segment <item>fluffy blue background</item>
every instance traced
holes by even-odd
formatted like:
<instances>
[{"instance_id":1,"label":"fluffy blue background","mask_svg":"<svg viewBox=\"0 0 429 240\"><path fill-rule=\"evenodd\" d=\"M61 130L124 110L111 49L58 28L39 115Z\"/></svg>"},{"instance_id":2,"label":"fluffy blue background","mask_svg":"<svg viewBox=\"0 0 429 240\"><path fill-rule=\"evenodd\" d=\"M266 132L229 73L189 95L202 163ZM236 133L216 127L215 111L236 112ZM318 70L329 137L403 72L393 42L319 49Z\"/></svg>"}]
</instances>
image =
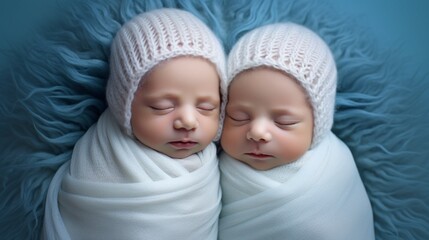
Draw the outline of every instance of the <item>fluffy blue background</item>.
<instances>
[{"instance_id":1,"label":"fluffy blue background","mask_svg":"<svg viewBox=\"0 0 429 240\"><path fill-rule=\"evenodd\" d=\"M43 219L45 195L50 181L57 168L69 159L75 142L97 119L106 106L104 93L108 70L108 59L111 40L121 25L138 13L161 7L172 7L185 9L195 14L210 26L223 42L227 53L240 36L253 28L272 22L293 21L307 26L322 36L333 50L339 71L339 79L334 132L350 146L373 207L377 239L429 239L429 109L428 104L429 72L428 29L425 25L429 20L425 12L429 7L428 3L416 1L411 5L399 0L354 1L348 0L218 1L214 0L202 1L173 0L157 1L106 0L74 1L41 0L36 3L28 0L12 1L5 0L0 3L0 165L0 239L38 239Z\"/></svg>"}]
</instances>

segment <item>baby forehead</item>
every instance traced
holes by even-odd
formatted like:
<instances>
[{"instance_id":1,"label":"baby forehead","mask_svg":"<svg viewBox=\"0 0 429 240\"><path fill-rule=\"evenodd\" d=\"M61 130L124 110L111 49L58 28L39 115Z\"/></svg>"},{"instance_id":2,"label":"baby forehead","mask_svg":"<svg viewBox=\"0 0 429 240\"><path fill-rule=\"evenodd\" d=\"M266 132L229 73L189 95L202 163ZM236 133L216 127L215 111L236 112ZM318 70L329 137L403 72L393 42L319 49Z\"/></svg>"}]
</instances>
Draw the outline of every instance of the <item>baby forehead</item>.
<instances>
[{"instance_id":1,"label":"baby forehead","mask_svg":"<svg viewBox=\"0 0 429 240\"><path fill-rule=\"evenodd\" d=\"M184 55L171 59L166 60L156 65L140 79L139 86L149 87L164 83L164 82L170 85L183 85L190 84L196 87L197 86L208 84L214 84L219 85L220 83L219 75L214 64L207 60L201 57L188 56Z\"/></svg>"},{"instance_id":2,"label":"baby forehead","mask_svg":"<svg viewBox=\"0 0 429 240\"><path fill-rule=\"evenodd\" d=\"M297 93L306 95L306 91L304 89L293 76L289 74L274 68L266 67L259 67L246 70L240 73L234 78L230 84L229 89L229 95L236 93L240 93L244 94L253 95L256 97L260 96L267 98L276 94L285 96L290 95L293 93Z\"/></svg>"}]
</instances>

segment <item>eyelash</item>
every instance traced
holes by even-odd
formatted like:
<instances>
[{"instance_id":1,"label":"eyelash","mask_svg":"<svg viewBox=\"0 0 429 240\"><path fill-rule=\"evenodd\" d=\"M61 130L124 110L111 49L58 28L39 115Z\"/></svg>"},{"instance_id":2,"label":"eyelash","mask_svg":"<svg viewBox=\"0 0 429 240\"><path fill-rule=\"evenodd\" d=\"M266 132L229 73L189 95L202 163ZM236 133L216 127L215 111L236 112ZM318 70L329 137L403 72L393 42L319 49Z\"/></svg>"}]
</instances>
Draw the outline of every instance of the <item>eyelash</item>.
<instances>
[{"instance_id":1,"label":"eyelash","mask_svg":"<svg viewBox=\"0 0 429 240\"><path fill-rule=\"evenodd\" d=\"M234 118L229 115L227 115L228 117L234 121L239 122L244 122L250 120L248 119L238 119Z\"/></svg>"},{"instance_id":2,"label":"eyelash","mask_svg":"<svg viewBox=\"0 0 429 240\"><path fill-rule=\"evenodd\" d=\"M280 127L289 127L294 125L298 123L299 122L295 122L285 123L276 122L274 123ZM227 114L228 117L232 120L236 122L245 122L249 120L250 119L237 119Z\"/></svg>"},{"instance_id":3,"label":"eyelash","mask_svg":"<svg viewBox=\"0 0 429 240\"><path fill-rule=\"evenodd\" d=\"M162 108L158 107L150 106L151 109L159 111L171 109L174 107L160 107Z\"/></svg>"},{"instance_id":4,"label":"eyelash","mask_svg":"<svg viewBox=\"0 0 429 240\"><path fill-rule=\"evenodd\" d=\"M206 111L212 111L216 109L216 107L202 107L201 106L197 107L199 110Z\"/></svg>"},{"instance_id":5,"label":"eyelash","mask_svg":"<svg viewBox=\"0 0 429 240\"><path fill-rule=\"evenodd\" d=\"M173 106L167 107L163 107L149 106L152 110L157 111L168 111L174 109L174 107ZM209 107L211 108L205 107L197 107L198 110L206 112L211 112L217 109L215 108L217 107Z\"/></svg>"},{"instance_id":6,"label":"eyelash","mask_svg":"<svg viewBox=\"0 0 429 240\"><path fill-rule=\"evenodd\" d=\"M298 122L283 123L275 122L275 124L281 127L287 127L292 126L298 123Z\"/></svg>"}]
</instances>

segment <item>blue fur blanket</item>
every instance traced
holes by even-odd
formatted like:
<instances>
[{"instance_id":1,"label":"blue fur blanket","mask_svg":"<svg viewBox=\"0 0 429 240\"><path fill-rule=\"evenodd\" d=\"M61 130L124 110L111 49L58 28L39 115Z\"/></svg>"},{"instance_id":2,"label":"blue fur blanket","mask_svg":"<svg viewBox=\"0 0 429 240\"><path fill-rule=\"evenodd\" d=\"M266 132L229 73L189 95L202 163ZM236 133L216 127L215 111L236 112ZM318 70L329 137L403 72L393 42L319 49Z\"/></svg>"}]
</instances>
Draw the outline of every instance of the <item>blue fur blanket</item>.
<instances>
[{"instance_id":1,"label":"blue fur blanket","mask_svg":"<svg viewBox=\"0 0 429 240\"><path fill-rule=\"evenodd\" d=\"M348 5L339 0L263 1L247 1L121 0L66 1L44 0L37 3L26 1L27 5L0 2L0 162L0 237L6 239L38 239L44 214L44 203L49 183L58 167L70 158L74 144L97 119L106 107L105 86L108 75L108 59L111 40L121 25L138 13L161 7L173 7L188 10L208 24L223 42L227 53L240 36L254 28L268 23L290 21L305 25L317 32L330 46L336 58L339 75L334 131L351 149L373 206L376 239L429 239L429 95L429 68L424 47L429 35L424 24L426 14L417 10L429 8L417 2L414 6L400 6L395 0L386 7L378 1L364 1L360 4ZM370 9L365 20L361 14Z\"/></svg>"}]
</instances>

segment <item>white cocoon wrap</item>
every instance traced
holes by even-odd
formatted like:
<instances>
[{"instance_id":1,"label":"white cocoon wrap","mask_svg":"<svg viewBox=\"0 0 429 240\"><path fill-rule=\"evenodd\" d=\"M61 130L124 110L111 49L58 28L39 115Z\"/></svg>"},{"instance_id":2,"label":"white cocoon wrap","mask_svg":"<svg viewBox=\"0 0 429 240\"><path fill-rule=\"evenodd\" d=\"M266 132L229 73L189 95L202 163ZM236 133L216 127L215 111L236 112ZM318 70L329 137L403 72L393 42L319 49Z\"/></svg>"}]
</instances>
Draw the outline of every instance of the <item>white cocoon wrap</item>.
<instances>
[{"instance_id":1,"label":"white cocoon wrap","mask_svg":"<svg viewBox=\"0 0 429 240\"><path fill-rule=\"evenodd\" d=\"M373 219L371 206L351 153L347 146L331 132L318 145L303 156L303 163L299 170L284 183L277 182L262 172L255 170L223 153L220 158L221 182L224 203L219 222L219 239L228 240L244 239L249 240L271 239L308 240L370 240L374 239Z\"/></svg>"},{"instance_id":2,"label":"white cocoon wrap","mask_svg":"<svg viewBox=\"0 0 429 240\"><path fill-rule=\"evenodd\" d=\"M76 144L71 161L66 163L58 170L51 183L46 203L44 226L42 235L44 239L210 239L217 240L218 226L218 217L221 210L218 162L215 144L211 144L204 150L182 161L193 162L181 164L179 159L173 159L146 147L121 132L107 109L95 125L89 129L82 139ZM199 164L200 167L190 172L186 166Z\"/></svg>"}]
</instances>

